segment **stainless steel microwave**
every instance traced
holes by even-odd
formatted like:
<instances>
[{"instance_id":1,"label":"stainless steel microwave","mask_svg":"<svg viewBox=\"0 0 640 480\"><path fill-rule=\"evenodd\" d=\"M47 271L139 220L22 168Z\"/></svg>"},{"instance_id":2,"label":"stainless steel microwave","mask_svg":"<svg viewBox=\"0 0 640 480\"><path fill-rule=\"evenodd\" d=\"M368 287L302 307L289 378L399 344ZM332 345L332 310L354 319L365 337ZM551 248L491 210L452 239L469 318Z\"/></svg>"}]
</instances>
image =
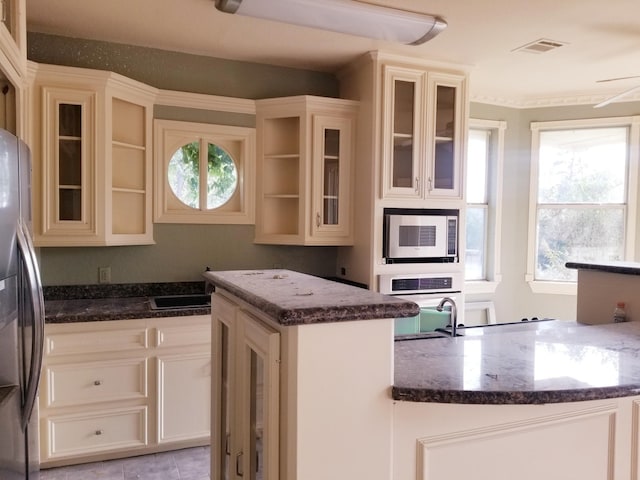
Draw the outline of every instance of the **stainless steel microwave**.
<instances>
[{"instance_id":1,"label":"stainless steel microwave","mask_svg":"<svg viewBox=\"0 0 640 480\"><path fill-rule=\"evenodd\" d=\"M409 263L458 262L458 242L459 210L397 209L385 209L384 214L383 243L384 249L383 253L386 263Z\"/></svg>"}]
</instances>

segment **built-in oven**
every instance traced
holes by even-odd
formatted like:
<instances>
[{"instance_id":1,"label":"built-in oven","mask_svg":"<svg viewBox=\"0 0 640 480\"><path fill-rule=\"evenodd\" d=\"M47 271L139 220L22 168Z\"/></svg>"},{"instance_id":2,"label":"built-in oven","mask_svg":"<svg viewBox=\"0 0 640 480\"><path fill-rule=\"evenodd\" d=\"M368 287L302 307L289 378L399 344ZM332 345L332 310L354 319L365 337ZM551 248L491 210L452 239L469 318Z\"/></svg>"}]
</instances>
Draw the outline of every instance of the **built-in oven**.
<instances>
[{"instance_id":1,"label":"built-in oven","mask_svg":"<svg viewBox=\"0 0 640 480\"><path fill-rule=\"evenodd\" d=\"M397 296L415 303L420 307L420 313L414 317L402 318L395 319L394 332L396 338L408 336L409 337L439 330L446 330L450 326L455 312L456 325L461 327L464 323L464 301L462 291L463 278L461 273L424 273L422 274L392 274L379 276L379 289L380 293ZM454 312L450 301L445 302L441 312L437 309L443 299L449 297L456 307Z\"/></svg>"}]
</instances>

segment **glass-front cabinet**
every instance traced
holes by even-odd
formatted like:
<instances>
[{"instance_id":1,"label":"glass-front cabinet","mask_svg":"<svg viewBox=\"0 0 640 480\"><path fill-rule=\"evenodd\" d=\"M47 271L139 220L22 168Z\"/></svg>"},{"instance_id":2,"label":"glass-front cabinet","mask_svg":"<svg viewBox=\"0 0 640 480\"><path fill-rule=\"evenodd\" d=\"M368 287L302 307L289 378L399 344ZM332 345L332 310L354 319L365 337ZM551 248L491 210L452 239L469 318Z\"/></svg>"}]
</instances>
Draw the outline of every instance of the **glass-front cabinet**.
<instances>
[{"instance_id":1,"label":"glass-front cabinet","mask_svg":"<svg viewBox=\"0 0 640 480\"><path fill-rule=\"evenodd\" d=\"M462 194L462 178L461 171L464 134L464 100L465 77L461 75L441 74L397 66L384 65L383 170L383 198L423 199L433 197L444 197L459 198Z\"/></svg>"},{"instance_id":2,"label":"glass-front cabinet","mask_svg":"<svg viewBox=\"0 0 640 480\"><path fill-rule=\"evenodd\" d=\"M35 243L39 246L88 246L153 244L152 229L152 149L152 114L155 89L110 72L45 65L37 65L31 92L33 108L32 114L34 135L32 150L34 158L34 196L37 207L34 212Z\"/></svg>"},{"instance_id":3,"label":"glass-front cabinet","mask_svg":"<svg viewBox=\"0 0 640 480\"><path fill-rule=\"evenodd\" d=\"M255 317L219 295L214 294L212 307L213 317L212 333L214 362L213 389L211 478L221 480L277 480L279 476L279 382L280 334Z\"/></svg>"},{"instance_id":4,"label":"glass-front cabinet","mask_svg":"<svg viewBox=\"0 0 640 480\"><path fill-rule=\"evenodd\" d=\"M96 92L71 90L57 87L42 87L43 107L43 118L49 119L51 128L46 129L43 138L43 149L48 160L40 165L44 177L48 179L43 186L43 204L47 206L45 215L43 215L42 229L52 235L59 235L65 232L77 236L92 236L97 234L97 226L92 212L95 206L94 167L90 157L96 146L95 130L92 126L95 113Z\"/></svg>"},{"instance_id":5,"label":"glass-front cabinet","mask_svg":"<svg viewBox=\"0 0 640 480\"><path fill-rule=\"evenodd\" d=\"M349 235L350 225L350 203L351 178L352 136L353 120L349 118L334 117L318 115L313 117L314 127L314 152L313 191L318 192L313 196L315 220L312 224L312 234L319 238L326 236L330 237L341 236L345 237Z\"/></svg>"},{"instance_id":6,"label":"glass-front cabinet","mask_svg":"<svg viewBox=\"0 0 640 480\"><path fill-rule=\"evenodd\" d=\"M257 176L256 243L306 245L351 245L353 241L351 218L353 188L352 165L357 102L336 99L304 96L257 100Z\"/></svg>"}]
</instances>

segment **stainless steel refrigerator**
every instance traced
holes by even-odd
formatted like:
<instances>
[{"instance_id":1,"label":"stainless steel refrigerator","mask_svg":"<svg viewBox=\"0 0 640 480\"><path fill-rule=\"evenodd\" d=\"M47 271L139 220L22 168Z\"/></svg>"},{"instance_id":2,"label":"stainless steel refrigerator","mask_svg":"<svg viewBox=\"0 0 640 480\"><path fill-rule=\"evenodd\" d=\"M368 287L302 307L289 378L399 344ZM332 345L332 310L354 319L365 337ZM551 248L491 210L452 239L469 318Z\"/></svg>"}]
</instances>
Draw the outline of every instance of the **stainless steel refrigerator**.
<instances>
[{"instance_id":1,"label":"stainless steel refrigerator","mask_svg":"<svg viewBox=\"0 0 640 480\"><path fill-rule=\"evenodd\" d=\"M28 147L11 133L0 129L0 480L37 479L39 467L37 397L43 350L44 328L44 305L38 265L31 238L31 159Z\"/></svg>"}]
</instances>

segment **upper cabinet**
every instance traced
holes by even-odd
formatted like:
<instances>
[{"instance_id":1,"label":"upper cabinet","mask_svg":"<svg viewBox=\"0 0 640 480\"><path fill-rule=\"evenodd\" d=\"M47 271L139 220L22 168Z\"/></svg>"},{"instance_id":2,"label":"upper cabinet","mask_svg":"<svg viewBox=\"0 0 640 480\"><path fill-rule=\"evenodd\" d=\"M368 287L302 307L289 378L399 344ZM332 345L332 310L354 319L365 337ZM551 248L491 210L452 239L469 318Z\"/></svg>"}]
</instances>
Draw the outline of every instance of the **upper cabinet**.
<instances>
[{"instance_id":1,"label":"upper cabinet","mask_svg":"<svg viewBox=\"0 0 640 480\"><path fill-rule=\"evenodd\" d=\"M9 70L13 70L21 77L25 77L27 68L26 43L26 0L0 0L0 62L5 73Z\"/></svg>"},{"instance_id":2,"label":"upper cabinet","mask_svg":"<svg viewBox=\"0 0 640 480\"><path fill-rule=\"evenodd\" d=\"M257 125L257 188L256 243L308 245L349 245L353 243L352 220L352 203L353 187L352 166L357 102L307 96L283 98L256 101Z\"/></svg>"},{"instance_id":3,"label":"upper cabinet","mask_svg":"<svg viewBox=\"0 0 640 480\"><path fill-rule=\"evenodd\" d=\"M466 106L466 77L462 75L435 72L395 65L383 65L383 74L383 179L382 192L383 198L413 199L422 200L432 198L462 198L462 172Z\"/></svg>"},{"instance_id":4,"label":"upper cabinet","mask_svg":"<svg viewBox=\"0 0 640 480\"><path fill-rule=\"evenodd\" d=\"M35 202L34 217L35 244L41 246L85 246L153 244L152 225L152 118L155 89L110 72L44 65L38 65L30 91L33 116L34 198Z\"/></svg>"}]
</instances>

